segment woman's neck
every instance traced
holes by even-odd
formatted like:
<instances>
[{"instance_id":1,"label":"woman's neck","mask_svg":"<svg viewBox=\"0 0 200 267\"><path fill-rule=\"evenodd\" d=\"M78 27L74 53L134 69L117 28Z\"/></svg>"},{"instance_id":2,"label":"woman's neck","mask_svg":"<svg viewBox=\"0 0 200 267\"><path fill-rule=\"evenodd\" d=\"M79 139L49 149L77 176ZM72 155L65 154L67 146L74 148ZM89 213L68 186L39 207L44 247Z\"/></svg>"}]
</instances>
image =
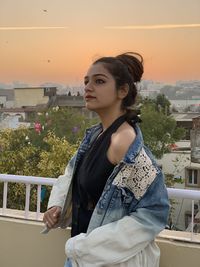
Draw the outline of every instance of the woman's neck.
<instances>
[{"instance_id":1,"label":"woman's neck","mask_svg":"<svg viewBox=\"0 0 200 267\"><path fill-rule=\"evenodd\" d=\"M114 112L112 110L112 113L103 113L99 112L98 114L100 118L103 128L103 131L105 131L116 119L125 114L125 112L121 110L122 111Z\"/></svg>"}]
</instances>

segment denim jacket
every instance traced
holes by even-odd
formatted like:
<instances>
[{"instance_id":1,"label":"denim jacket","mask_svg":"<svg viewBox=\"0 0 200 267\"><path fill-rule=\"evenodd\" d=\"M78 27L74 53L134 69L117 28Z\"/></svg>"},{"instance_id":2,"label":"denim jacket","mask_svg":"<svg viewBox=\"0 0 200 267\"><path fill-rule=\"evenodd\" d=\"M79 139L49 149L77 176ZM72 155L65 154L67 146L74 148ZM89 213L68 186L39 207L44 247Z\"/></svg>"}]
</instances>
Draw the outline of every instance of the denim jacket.
<instances>
[{"instance_id":1,"label":"denim jacket","mask_svg":"<svg viewBox=\"0 0 200 267\"><path fill-rule=\"evenodd\" d=\"M164 229L167 222L169 206L167 192L166 188L164 184L163 175L154 158L148 148L144 145L142 135L138 124L133 125L136 133L136 137L134 141L130 146L126 154L119 164L115 166L114 170L108 179L102 194L96 206L90 221L87 232L69 239L66 244L65 249L67 255L70 260L73 267L78 266L84 267L97 266L116 266L155 267L159 266L159 250L155 244L154 239L159 232ZM62 206L62 213L57 227L66 228L71 222L72 181L75 170L80 159L88 149L93 140L101 132L101 123L87 130L84 138L77 152L67 165L64 175L60 176L53 187L47 208L54 206Z\"/></svg>"}]
</instances>

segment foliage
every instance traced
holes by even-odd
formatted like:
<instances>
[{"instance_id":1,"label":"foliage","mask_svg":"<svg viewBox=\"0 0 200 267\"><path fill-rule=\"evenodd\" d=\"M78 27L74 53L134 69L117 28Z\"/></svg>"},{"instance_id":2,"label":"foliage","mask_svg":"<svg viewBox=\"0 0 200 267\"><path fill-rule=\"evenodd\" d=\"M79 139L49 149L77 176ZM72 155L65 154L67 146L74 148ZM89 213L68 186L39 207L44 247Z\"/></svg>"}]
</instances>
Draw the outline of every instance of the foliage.
<instances>
[{"instance_id":1,"label":"foliage","mask_svg":"<svg viewBox=\"0 0 200 267\"><path fill-rule=\"evenodd\" d=\"M7 129L0 132L0 173L6 173L20 175L24 175L40 177L57 177L64 172L65 166L77 148L84 134L85 129L97 122L97 119L89 119L74 109L68 108L53 108L47 110L32 117L32 127L28 129L26 128L20 128L16 130ZM168 115L168 103L162 96L156 100L142 100L141 115L142 121L141 126L145 141L157 158L161 157L164 153L169 151L169 145L172 144L182 136L184 130L176 128L176 122ZM25 199L25 186L22 184L9 183L8 194L8 208L24 209ZM31 185L31 202L30 209L35 211L36 205L37 189L35 185ZM50 191L50 187L43 187L46 192L44 199L41 206L41 211L45 210ZM0 183L0 205L2 205L3 183ZM41 126L41 129L38 131L33 127L37 121Z\"/></svg>"},{"instance_id":2,"label":"foliage","mask_svg":"<svg viewBox=\"0 0 200 267\"><path fill-rule=\"evenodd\" d=\"M0 132L0 173L5 173L19 175L23 175L41 177L57 177L64 172L64 170L69 160L75 152L83 136L85 128L89 127L96 122L96 119L90 120L74 109L68 108L53 108L47 110L32 117L32 127L28 129L26 128L20 128L16 130L7 129ZM25 203L25 185L21 184L9 183L8 188L8 194L7 207L10 208L24 209ZM37 189L36 185L31 185L31 191L30 210L36 210ZM51 189L52 188L43 186L43 190L46 192L40 209L45 212L49 194ZM3 183L0 183L0 206L2 206L3 192ZM41 131L37 131L34 127L34 122L39 122L41 125Z\"/></svg>"},{"instance_id":3,"label":"foliage","mask_svg":"<svg viewBox=\"0 0 200 267\"><path fill-rule=\"evenodd\" d=\"M155 101L156 106L156 110L159 112L161 112L165 114L166 115L170 115L170 107L171 103L170 102L166 97L164 94L158 94Z\"/></svg>"},{"instance_id":4,"label":"foliage","mask_svg":"<svg viewBox=\"0 0 200 267\"><path fill-rule=\"evenodd\" d=\"M92 120L81 114L77 109L73 108L65 107L62 108L56 107L46 110L41 113L37 113L36 117L32 123L37 122L41 124L42 128L40 135L35 136L34 134L31 138L35 137L35 143L36 145L40 145L41 141L47 135L48 131L54 132L55 136L56 136L60 138L65 137L68 141L69 142L73 144L80 140L83 136L85 131L85 128L89 127L93 124L95 124L97 120L95 119Z\"/></svg>"},{"instance_id":5,"label":"foliage","mask_svg":"<svg viewBox=\"0 0 200 267\"><path fill-rule=\"evenodd\" d=\"M8 130L0 132L0 141L1 146L0 163L0 173L6 173L20 175L24 175L48 177L57 177L64 172L65 167L68 161L75 152L77 145L70 145L68 141L64 138L56 137L53 133L49 132L43 141L48 145L48 150L43 150L36 147L29 141L28 143L25 137L29 134L28 129L20 129L18 130ZM8 188L8 192L7 207L13 209L15 208L24 210L25 206L25 184L9 183ZM31 190L30 210L36 210L37 196L37 187L32 184ZM46 192L44 201L41 206L41 211L45 211L46 209L48 197L51 189L50 187L45 187ZM0 204L2 207L3 186L3 182L0 185Z\"/></svg>"},{"instance_id":6,"label":"foliage","mask_svg":"<svg viewBox=\"0 0 200 267\"><path fill-rule=\"evenodd\" d=\"M0 132L0 151L1 149L0 158L0 173L6 173L20 175L31 175L33 176L37 174L36 170L38 161L39 154L39 150L35 147L27 142L26 136L28 136L29 130L25 128L21 128L17 130L10 130L12 129L5 130ZM8 194L7 205L9 208L13 208L18 207L18 209L24 209L25 201L25 184L9 183L8 190ZM3 183L1 183L1 188L0 192L2 197L2 193ZM0 200L2 203L2 198L1 196Z\"/></svg>"},{"instance_id":7,"label":"foliage","mask_svg":"<svg viewBox=\"0 0 200 267\"><path fill-rule=\"evenodd\" d=\"M151 102L143 104L141 108L141 117L142 121L141 126L145 143L152 151L152 152L157 158L161 158L163 154L169 152L170 150L170 145L173 144L183 136L185 131L181 128L177 128L176 123L176 121L170 116L165 115L162 111L158 113L155 103Z\"/></svg>"},{"instance_id":8,"label":"foliage","mask_svg":"<svg viewBox=\"0 0 200 267\"><path fill-rule=\"evenodd\" d=\"M51 132L50 131L44 139L44 143L45 142L49 145L49 149L45 151L44 149L40 154L40 162L38 163L38 167L40 175L46 177L57 177L61 174L64 173L64 170L69 160L75 152L77 148L77 145L70 145L70 144L64 137L62 138L56 137L54 133Z\"/></svg>"},{"instance_id":9,"label":"foliage","mask_svg":"<svg viewBox=\"0 0 200 267\"><path fill-rule=\"evenodd\" d=\"M160 112L168 116L169 114L170 116L170 106L171 104L167 97L163 94L158 94L156 98L155 99L149 98L144 98L140 97L140 102L143 106L147 106L150 105L154 106L155 110L160 113Z\"/></svg>"},{"instance_id":10,"label":"foliage","mask_svg":"<svg viewBox=\"0 0 200 267\"><path fill-rule=\"evenodd\" d=\"M37 174L37 167L40 150L29 142L26 138L29 134L29 129L25 128L19 128L18 130L14 130L8 129L0 132L0 173L6 173L20 175L31 175L33 176Z\"/></svg>"}]
</instances>

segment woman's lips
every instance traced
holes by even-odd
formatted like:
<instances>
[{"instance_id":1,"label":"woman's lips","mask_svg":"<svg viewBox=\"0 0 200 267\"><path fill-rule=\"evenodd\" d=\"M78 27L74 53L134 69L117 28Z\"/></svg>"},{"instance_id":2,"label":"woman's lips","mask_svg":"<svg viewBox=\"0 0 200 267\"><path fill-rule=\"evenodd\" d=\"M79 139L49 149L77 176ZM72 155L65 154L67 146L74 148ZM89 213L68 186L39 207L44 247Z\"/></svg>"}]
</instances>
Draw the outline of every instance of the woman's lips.
<instances>
[{"instance_id":1,"label":"woman's lips","mask_svg":"<svg viewBox=\"0 0 200 267\"><path fill-rule=\"evenodd\" d=\"M96 97L89 95L85 96L85 98L86 100L95 99Z\"/></svg>"}]
</instances>

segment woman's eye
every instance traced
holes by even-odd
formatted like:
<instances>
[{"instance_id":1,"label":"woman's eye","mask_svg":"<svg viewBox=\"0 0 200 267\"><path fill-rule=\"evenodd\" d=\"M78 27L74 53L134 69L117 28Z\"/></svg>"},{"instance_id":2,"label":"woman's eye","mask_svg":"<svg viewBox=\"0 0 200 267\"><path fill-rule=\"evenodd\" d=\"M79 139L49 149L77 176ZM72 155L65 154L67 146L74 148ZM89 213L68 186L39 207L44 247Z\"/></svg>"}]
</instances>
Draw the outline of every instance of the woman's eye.
<instances>
[{"instance_id":1,"label":"woman's eye","mask_svg":"<svg viewBox=\"0 0 200 267\"><path fill-rule=\"evenodd\" d=\"M86 79L84 82L84 85L87 85L88 81Z\"/></svg>"},{"instance_id":2,"label":"woman's eye","mask_svg":"<svg viewBox=\"0 0 200 267\"><path fill-rule=\"evenodd\" d=\"M105 81L101 79L97 79L96 82L97 84L101 84L105 83Z\"/></svg>"}]
</instances>

